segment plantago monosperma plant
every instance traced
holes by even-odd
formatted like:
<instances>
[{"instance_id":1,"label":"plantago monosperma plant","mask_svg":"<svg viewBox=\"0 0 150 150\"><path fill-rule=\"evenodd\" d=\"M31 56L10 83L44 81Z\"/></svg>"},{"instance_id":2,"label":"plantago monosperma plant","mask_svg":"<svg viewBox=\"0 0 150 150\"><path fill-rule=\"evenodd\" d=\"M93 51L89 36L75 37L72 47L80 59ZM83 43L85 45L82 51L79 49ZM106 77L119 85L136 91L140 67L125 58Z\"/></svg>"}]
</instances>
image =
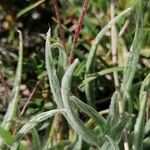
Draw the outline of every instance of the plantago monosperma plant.
<instances>
[{"instance_id":1,"label":"plantago monosperma plant","mask_svg":"<svg viewBox=\"0 0 150 150\"><path fill-rule=\"evenodd\" d=\"M84 4L76 29L69 57L66 51L64 36L61 35L63 46L59 43L52 43L52 29L49 29L46 35L45 54L45 63L50 89L55 105L54 109L42 112L36 115L22 125L20 129L14 134L11 132L14 126L14 122L17 112L17 106L19 102L19 88L21 83L21 79L23 62L23 44L22 35L20 31L19 32L20 45L19 52L18 64L14 86L12 93L12 99L8 107L6 114L0 127L0 149L6 148L14 150L20 150L27 149L25 145L22 142L23 138L29 133L31 134L34 142L34 149L53 150L57 149L78 150L86 149L107 150L145 150L150 148L150 121L146 119L146 111L149 95L150 97L150 73L147 74L141 85L139 92L138 101L139 106L137 116L134 111L132 90L134 86L133 81L136 74L142 42L144 23L144 17L146 8L149 3L149 0L136 0L131 6L120 13L119 15L115 16L115 12L114 1L112 1L112 15L111 20L107 25L103 27L92 42L90 50L85 63L85 70L81 84L77 88L81 88L85 95L85 100L80 100L75 91L73 84L75 80L75 74L76 70L83 66L79 58L75 57L75 54L78 49L77 44L80 32L85 19L89 2L88 0L84 0ZM116 49L118 45L113 45L116 41L113 37L117 38L117 33L114 32L115 24L120 21L123 17L129 15L134 16L135 21L135 29L133 41L128 54L127 62L125 66L116 66L119 56L115 55L113 59L113 67L110 67L104 70L95 71L96 59L96 52L99 44L108 30L111 28L112 44L112 50ZM98 112L96 109L95 88L96 79L114 72L114 80L118 82L117 85L115 81L115 90L112 95L109 108L105 112L105 116L103 110ZM55 134L54 128L58 125L58 128L64 124L68 131L67 138L61 139L54 138ZM45 140L40 138L39 132L36 128L39 124L43 124L46 120L48 124L43 128L47 131ZM60 18L60 14L58 14L59 8L55 1L53 1L57 17ZM81 113L85 115L88 119L86 120L80 118ZM61 20L59 20L59 30L62 32ZM122 77L119 73L115 76L117 72L123 72ZM117 51L113 51L112 54L117 53ZM25 12L21 12L20 16ZM25 9L26 13L29 10Z\"/></svg>"}]
</instances>

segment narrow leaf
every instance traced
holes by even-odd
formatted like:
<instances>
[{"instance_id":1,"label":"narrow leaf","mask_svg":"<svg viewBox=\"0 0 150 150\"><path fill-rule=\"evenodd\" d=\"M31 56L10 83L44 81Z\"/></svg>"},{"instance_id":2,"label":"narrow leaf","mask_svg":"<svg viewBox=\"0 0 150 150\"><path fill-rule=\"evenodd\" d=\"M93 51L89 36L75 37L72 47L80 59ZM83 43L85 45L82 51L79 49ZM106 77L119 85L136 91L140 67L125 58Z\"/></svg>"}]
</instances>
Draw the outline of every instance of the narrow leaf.
<instances>
[{"instance_id":1,"label":"narrow leaf","mask_svg":"<svg viewBox=\"0 0 150 150\"><path fill-rule=\"evenodd\" d=\"M34 145L34 149L39 150L41 150L41 146L40 139L38 132L34 127L31 131L32 136Z\"/></svg>"},{"instance_id":2,"label":"narrow leaf","mask_svg":"<svg viewBox=\"0 0 150 150\"><path fill-rule=\"evenodd\" d=\"M20 11L18 12L16 16L17 16L17 18L21 17L22 15L28 12L36 7L40 4L46 0L40 0L26 7Z\"/></svg>"},{"instance_id":3,"label":"narrow leaf","mask_svg":"<svg viewBox=\"0 0 150 150\"><path fill-rule=\"evenodd\" d=\"M117 91L115 91L111 99L111 103L109 107L109 116L113 118L119 117L120 116L118 108L118 102L119 92Z\"/></svg>"},{"instance_id":4,"label":"narrow leaf","mask_svg":"<svg viewBox=\"0 0 150 150\"><path fill-rule=\"evenodd\" d=\"M3 126L6 130L10 130L11 126L11 122L15 116L16 115L18 100L19 102L19 91L21 80L22 71L23 59L23 42L22 35L20 31L18 31L19 33L19 55L17 68L15 82L14 86L13 93L12 92L13 97L9 105L6 113L4 117L4 119L2 123L2 128Z\"/></svg>"},{"instance_id":5,"label":"narrow leaf","mask_svg":"<svg viewBox=\"0 0 150 150\"><path fill-rule=\"evenodd\" d=\"M66 110L62 109L54 109L56 110L52 110L45 112L41 113L34 117L29 121L21 128L17 134L17 138L18 136L17 140L19 140L27 133L34 127L39 123L53 116L58 113L62 113Z\"/></svg>"},{"instance_id":6,"label":"narrow leaf","mask_svg":"<svg viewBox=\"0 0 150 150\"><path fill-rule=\"evenodd\" d=\"M8 131L2 127L0 125L0 138L2 138L5 143L9 145L13 145L14 144L16 140L15 137L12 136L9 132L10 131Z\"/></svg>"},{"instance_id":7,"label":"narrow leaf","mask_svg":"<svg viewBox=\"0 0 150 150\"><path fill-rule=\"evenodd\" d=\"M131 10L131 8L127 8L129 9L125 10L116 17L105 26L99 33L96 37L93 43L92 42L92 46L89 54L87 60L86 66L85 79L89 77L87 76L91 73L92 73L93 66L96 50L98 45L100 41L108 29L114 24L124 15L130 12ZM89 82L91 83L87 82L85 85L85 91L87 100L89 104L92 104L94 99L93 94L93 90L94 88L93 83Z\"/></svg>"},{"instance_id":8,"label":"narrow leaf","mask_svg":"<svg viewBox=\"0 0 150 150\"><path fill-rule=\"evenodd\" d=\"M75 131L87 142L91 143L93 145L98 146L100 145L100 141L95 136L92 131L88 130L84 125L82 121L81 121L77 115L75 107L73 107L73 104L71 100L70 101L71 92L71 88L70 90L72 76L75 69L78 63L78 61L76 58L74 61L69 67L66 71L63 77L62 82L61 92L62 94L63 103L66 110L67 116L69 117L65 118L69 121L68 122Z\"/></svg>"},{"instance_id":9,"label":"narrow leaf","mask_svg":"<svg viewBox=\"0 0 150 150\"><path fill-rule=\"evenodd\" d=\"M110 144L110 149L113 150L119 150L119 148L115 141L112 141L114 140L110 137L106 135L106 137L108 140Z\"/></svg>"},{"instance_id":10,"label":"narrow leaf","mask_svg":"<svg viewBox=\"0 0 150 150\"><path fill-rule=\"evenodd\" d=\"M97 124L101 127L101 128L103 132L104 128L106 122L105 118L102 117L104 116L102 116L93 108L89 105L86 104L77 98L78 97L72 96L71 98L77 107L78 107L82 110L89 116L93 119L94 119Z\"/></svg>"},{"instance_id":11,"label":"narrow leaf","mask_svg":"<svg viewBox=\"0 0 150 150\"><path fill-rule=\"evenodd\" d=\"M150 87L150 75L149 73L143 82L140 90L140 108L137 120L136 121L135 127L134 128L133 141L132 146L133 150L142 150L143 143L142 145L142 143L144 135L144 128L145 112L147 103L148 95L148 91Z\"/></svg>"},{"instance_id":12,"label":"narrow leaf","mask_svg":"<svg viewBox=\"0 0 150 150\"><path fill-rule=\"evenodd\" d=\"M51 31L49 28L49 32L48 30L46 37L45 54L46 64L46 68L48 75L50 86L52 94L53 94L54 100L59 108L63 108L63 104L62 99L60 88L60 84L56 71L57 73L53 59L51 45L50 41L51 35Z\"/></svg>"},{"instance_id":13,"label":"narrow leaf","mask_svg":"<svg viewBox=\"0 0 150 150\"><path fill-rule=\"evenodd\" d=\"M143 29L144 21L144 14L143 10L144 8L144 4L147 0L145 2L142 0L137 0L137 1L134 7L136 11L135 12L135 16L136 26L134 38L131 46L130 49L129 55L126 66L124 70L122 85L121 89L124 94L123 96L125 99L126 95L125 93L129 93L132 83L137 67L138 62L139 58L140 51L142 38Z\"/></svg>"},{"instance_id":14,"label":"narrow leaf","mask_svg":"<svg viewBox=\"0 0 150 150\"><path fill-rule=\"evenodd\" d=\"M91 74L89 74L87 78L86 78L81 82L83 83L78 86L81 87L85 84L94 80L101 76L102 76L115 72L119 72L123 71L124 67L114 67L112 68L107 69Z\"/></svg>"},{"instance_id":15,"label":"narrow leaf","mask_svg":"<svg viewBox=\"0 0 150 150\"><path fill-rule=\"evenodd\" d=\"M52 44L51 45L51 50L55 50L57 47L57 49L59 52L58 60L57 71L57 75L60 81L61 81L63 75L65 71L67 62L67 57L66 53L65 53L63 48L60 44L56 43Z\"/></svg>"}]
</instances>

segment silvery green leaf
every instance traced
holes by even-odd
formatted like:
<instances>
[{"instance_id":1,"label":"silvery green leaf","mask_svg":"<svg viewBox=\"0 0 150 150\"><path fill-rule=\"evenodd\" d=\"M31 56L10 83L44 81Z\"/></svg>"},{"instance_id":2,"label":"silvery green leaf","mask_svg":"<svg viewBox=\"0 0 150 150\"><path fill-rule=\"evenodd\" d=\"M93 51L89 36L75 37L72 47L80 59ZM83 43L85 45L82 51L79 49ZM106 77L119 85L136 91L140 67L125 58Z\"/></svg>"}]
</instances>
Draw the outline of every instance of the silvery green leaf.
<instances>
[{"instance_id":1,"label":"silvery green leaf","mask_svg":"<svg viewBox=\"0 0 150 150\"><path fill-rule=\"evenodd\" d=\"M111 99L111 102L109 108L109 116L114 118L118 118L119 116L118 102L119 96L119 92L117 91L115 91Z\"/></svg>"},{"instance_id":2,"label":"silvery green leaf","mask_svg":"<svg viewBox=\"0 0 150 150\"><path fill-rule=\"evenodd\" d=\"M52 110L41 113L35 116L30 120L21 128L17 134L17 140L19 140L27 133L39 123L57 114L58 113L62 113L66 110L64 109L54 109L56 110Z\"/></svg>"},{"instance_id":3,"label":"silvery green leaf","mask_svg":"<svg viewBox=\"0 0 150 150\"><path fill-rule=\"evenodd\" d=\"M15 81L13 90L12 95L12 99L9 105L6 113L4 117L4 119L2 123L2 125L5 129L9 130L11 126L11 122L13 118L16 114L17 106L19 99L19 89L21 82L22 69L23 59L23 42L22 35L21 31L18 30L19 36L19 55L17 68Z\"/></svg>"},{"instance_id":4,"label":"silvery green leaf","mask_svg":"<svg viewBox=\"0 0 150 150\"><path fill-rule=\"evenodd\" d=\"M150 119L146 122L145 126L144 135L146 135L150 133Z\"/></svg>"},{"instance_id":5,"label":"silvery green leaf","mask_svg":"<svg viewBox=\"0 0 150 150\"><path fill-rule=\"evenodd\" d=\"M132 146L133 150L142 150L143 146L144 131L144 127L145 113L147 104L148 96L148 91L150 87L150 74L148 74L144 80L141 87L140 92L140 96L139 94L140 100L139 98L140 102L140 108L137 120L136 119L136 123L134 129L133 139ZM149 130L147 129L146 129L147 131Z\"/></svg>"},{"instance_id":6,"label":"silvery green leaf","mask_svg":"<svg viewBox=\"0 0 150 150\"><path fill-rule=\"evenodd\" d=\"M73 140L71 144L67 145L64 149L65 150L82 150L82 137L77 135L76 135L74 140Z\"/></svg>"},{"instance_id":7,"label":"silvery green leaf","mask_svg":"<svg viewBox=\"0 0 150 150\"><path fill-rule=\"evenodd\" d=\"M51 51L55 51L55 53L57 49L59 54L58 58L57 73L57 75L60 81L61 81L63 75L65 71L67 63L67 56L65 52L64 51L63 47L58 43L53 43L55 44L51 44ZM53 58L54 60L54 55Z\"/></svg>"},{"instance_id":8,"label":"silvery green leaf","mask_svg":"<svg viewBox=\"0 0 150 150\"><path fill-rule=\"evenodd\" d=\"M119 150L118 144L110 137L106 135L106 137L108 140L110 144L110 146L111 148L109 149L114 150Z\"/></svg>"},{"instance_id":9,"label":"silvery green leaf","mask_svg":"<svg viewBox=\"0 0 150 150\"><path fill-rule=\"evenodd\" d=\"M87 129L84 125L84 124L79 118L77 115L75 110L73 106L74 106L72 101L70 99L71 93L71 89L70 89L72 77L74 71L78 63L78 61L76 58L73 63L69 66L64 75L62 80L62 84L61 91L64 107L65 107L68 118L66 118L71 126L85 141L91 143L91 144L96 146L100 146L100 142L91 130Z\"/></svg>"},{"instance_id":10,"label":"silvery green leaf","mask_svg":"<svg viewBox=\"0 0 150 150\"><path fill-rule=\"evenodd\" d=\"M85 79L88 78L88 75L93 72L90 71L93 69L94 60L97 47L100 41L108 29L114 24L124 15L130 12L131 10L131 8L129 8L125 10L117 16L104 27L98 34L92 44L92 46L89 54L87 59L86 68L85 75ZM93 89L94 91L93 83L91 82L87 82L85 85L85 90L87 101L90 105L91 104L93 103L94 96L93 98Z\"/></svg>"},{"instance_id":11,"label":"silvery green leaf","mask_svg":"<svg viewBox=\"0 0 150 150\"><path fill-rule=\"evenodd\" d=\"M51 45L50 41L51 35L51 31L49 28L49 32L48 30L46 37L45 54L46 64L46 68L48 75L50 86L54 99L54 100L59 108L63 108L63 104L60 90L60 84L59 79L57 75L55 65L53 59Z\"/></svg>"},{"instance_id":12,"label":"silvery green leaf","mask_svg":"<svg viewBox=\"0 0 150 150\"><path fill-rule=\"evenodd\" d=\"M104 117L99 114L96 110L89 105L83 102L76 97L74 96L71 97L71 98L77 107L78 107L83 111L89 116L93 119L94 119L98 126L99 125L100 126L102 131L104 130L105 125L106 121Z\"/></svg>"}]
</instances>

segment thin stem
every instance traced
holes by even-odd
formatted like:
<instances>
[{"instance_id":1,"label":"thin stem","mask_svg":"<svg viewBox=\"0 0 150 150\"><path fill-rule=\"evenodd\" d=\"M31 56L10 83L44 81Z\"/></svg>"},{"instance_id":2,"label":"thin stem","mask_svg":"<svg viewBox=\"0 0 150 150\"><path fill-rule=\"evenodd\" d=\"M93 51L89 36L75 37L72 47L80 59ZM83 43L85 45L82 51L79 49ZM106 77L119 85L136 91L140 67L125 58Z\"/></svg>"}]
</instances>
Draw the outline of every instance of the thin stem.
<instances>
[{"instance_id":1,"label":"thin stem","mask_svg":"<svg viewBox=\"0 0 150 150\"><path fill-rule=\"evenodd\" d=\"M62 21L59 9L57 0L52 0L53 5L55 10L56 16L58 23L59 30L60 36L64 49L66 49L65 43L65 39L64 32L63 30L61 21Z\"/></svg>"},{"instance_id":2,"label":"thin stem","mask_svg":"<svg viewBox=\"0 0 150 150\"><path fill-rule=\"evenodd\" d=\"M117 49L117 34L115 25L114 23L111 27L111 43L112 57L113 65L116 66L118 65ZM111 20L114 20L115 16L115 0L111 0ZM116 89L119 89L120 84L119 86L119 84L118 73L116 72L113 73L114 79L114 81Z\"/></svg>"},{"instance_id":3,"label":"thin stem","mask_svg":"<svg viewBox=\"0 0 150 150\"><path fill-rule=\"evenodd\" d=\"M75 57L75 52L77 48L77 46L79 35L81 31L83 23L84 18L87 11L88 5L88 0L84 0L84 3L82 8L80 17L79 18L78 23L76 27L74 37L72 46L71 51L68 62L70 64L74 61Z\"/></svg>"},{"instance_id":4,"label":"thin stem","mask_svg":"<svg viewBox=\"0 0 150 150\"><path fill-rule=\"evenodd\" d=\"M121 29L118 35L120 37L123 35L128 26L130 22L130 19L127 19L125 23Z\"/></svg>"},{"instance_id":5,"label":"thin stem","mask_svg":"<svg viewBox=\"0 0 150 150\"><path fill-rule=\"evenodd\" d=\"M116 66L118 65L118 59L117 52L118 54L117 47L117 33L116 28L114 23L111 27L111 43L112 57L113 65ZM123 133L124 147L125 150L129 150L129 147L127 133L126 128L125 128ZM118 76L118 73L116 72L113 73L115 87L118 92L121 93L119 92L120 90L119 86L120 87ZM112 21L115 17L115 0L111 0L111 6L110 4L111 10L111 19ZM118 105L120 116L121 117L122 117L123 111L123 105L122 100L120 96L120 93L119 96L118 101Z\"/></svg>"},{"instance_id":6,"label":"thin stem","mask_svg":"<svg viewBox=\"0 0 150 150\"><path fill-rule=\"evenodd\" d=\"M45 146L44 150L45 150L51 147L53 144L55 134L58 132L60 125L62 121L62 115L61 114L57 114L54 118L51 128L49 134L48 139Z\"/></svg>"},{"instance_id":7,"label":"thin stem","mask_svg":"<svg viewBox=\"0 0 150 150\"><path fill-rule=\"evenodd\" d=\"M22 110L19 116L20 117L24 114L25 110L27 107L29 103L37 89L37 88L40 83L40 81L37 81L37 82L34 88L29 97Z\"/></svg>"}]
</instances>

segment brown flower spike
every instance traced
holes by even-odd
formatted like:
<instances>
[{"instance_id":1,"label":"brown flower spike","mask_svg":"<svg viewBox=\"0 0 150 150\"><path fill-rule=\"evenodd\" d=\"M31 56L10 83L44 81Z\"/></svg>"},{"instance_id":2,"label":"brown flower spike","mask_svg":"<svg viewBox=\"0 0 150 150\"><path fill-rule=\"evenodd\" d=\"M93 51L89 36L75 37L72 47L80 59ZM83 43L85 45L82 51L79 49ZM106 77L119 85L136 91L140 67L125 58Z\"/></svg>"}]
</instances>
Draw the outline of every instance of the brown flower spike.
<instances>
[{"instance_id":1,"label":"brown flower spike","mask_svg":"<svg viewBox=\"0 0 150 150\"><path fill-rule=\"evenodd\" d=\"M74 37L72 46L71 51L68 62L70 64L74 61L75 57L75 53L77 46L79 35L81 31L83 23L84 18L87 11L88 5L88 0L84 0L84 2L81 12L81 14L79 18L78 23L76 27Z\"/></svg>"}]
</instances>

